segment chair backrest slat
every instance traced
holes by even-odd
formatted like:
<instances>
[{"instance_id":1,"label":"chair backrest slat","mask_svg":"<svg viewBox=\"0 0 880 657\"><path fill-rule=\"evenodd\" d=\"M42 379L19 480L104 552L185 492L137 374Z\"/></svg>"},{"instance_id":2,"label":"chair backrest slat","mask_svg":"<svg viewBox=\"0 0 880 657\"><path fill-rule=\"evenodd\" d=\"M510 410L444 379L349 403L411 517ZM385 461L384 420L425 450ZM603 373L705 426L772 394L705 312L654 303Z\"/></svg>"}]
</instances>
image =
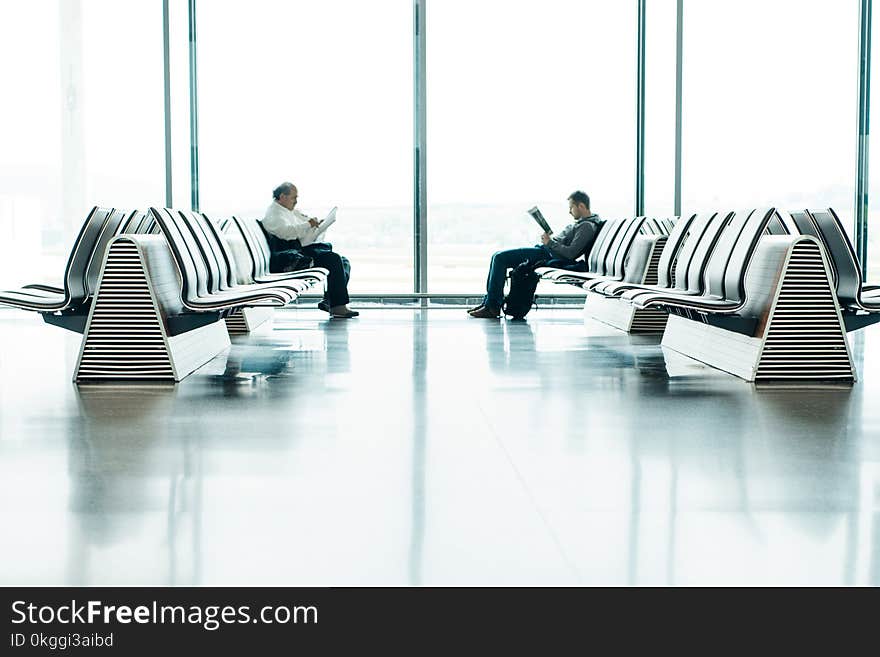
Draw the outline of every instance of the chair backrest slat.
<instances>
[{"instance_id":1,"label":"chair backrest slat","mask_svg":"<svg viewBox=\"0 0 880 657\"><path fill-rule=\"evenodd\" d=\"M238 274L235 256L229 243L221 227L221 223L215 221L210 218L204 213L199 213L198 216L203 223L204 229L216 251L221 265L221 272L225 277L225 284L224 289L230 289L239 284L238 279Z\"/></svg>"},{"instance_id":2,"label":"chair backrest slat","mask_svg":"<svg viewBox=\"0 0 880 657\"><path fill-rule=\"evenodd\" d=\"M208 266L192 234L184 224L182 218L177 211L166 208L157 209L151 206L150 211L166 240L181 271L182 281L182 294L184 301L198 301L200 297L208 296Z\"/></svg>"},{"instance_id":3,"label":"chair backrest slat","mask_svg":"<svg viewBox=\"0 0 880 657\"><path fill-rule=\"evenodd\" d=\"M863 280L860 266L856 252L839 218L831 207L823 210L810 210L809 214L814 221L819 233L819 238L823 242L833 270L836 276L836 289L838 298L843 306L856 302L860 299Z\"/></svg>"},{"instance_id":4,"label":"chair backrest slat","mask_svg":"<svg viewBox=\"0 0 880 657\"><path fill-rule=\"evenodd\" d=\"M640 232L645 235L658 235L662 232L656 219L643 217L643 223Z\"/></svg>"},{"instance_id":5,"label":"chair backrest slat","mask_svg":"<svg viewBox=\"0 0 880 657\"><path fill-rule=\"evenodd\" d=\"M704 269L700 292L715 297L724 298L724 279L728 264L734 248L754 211L746 209L734 212L710 253Z\"/></svg>"},{"instance_id":6,"label":"chair backrest slat","mask_svg":"<svg viewBox=\"0 0 880 657\"><path fill-rule=\"evenodd\" d=\"M83 285L87 296L93 295L97 290L97 284L107 247L110 241L119 234L130 213L123 210L113 209L108 216L93 246L91 256L84 272Z\"/></svg>"},{"instance_id":7,"label":"chair backrest slat","mask_svg":"<svg viewBox=\"0 0 880 657\"><path fill-rule=\"evenodd\" d=\"M616 239L616 247L612 245L612 250L609 254L612 260L606 260L606 275L619 278L624 277L624 267L625 261L634 240L638 234L644 222L645 217L636 217L625 221L625 226L620 230Z\"/></svg>"},{"instance_id":8,"label":"chair backrest slat","mask_svg":"<svg viewBox=\"0 0 880 657\"><path fill-rule=\"evenodd\" d=\"M137 224L133 226L133 232L140 234L150 234L157 225L154 218L147 212L139 212L140 218Z\"/></svg>"},{"instance_id":9,"label":"chair backrest slat","mask_svg":"<svg viewBox=\"0 0 880 657\"><path fill-rule=\"evenodd\" d=\"M744 284L746 271L759 242L771 221L780 220L779 216L774 208L760 208L752 211L738 239L732 249L723 274L723 287L720 295L728 301L741 302L745 300Z\"/></svg>"},{"instance_id":10,"label":"chair backrest slat","mask_svg":"<svg viewBox=\"0 0 880 657\"><path fill-rule=\"evenodd\" d=\"M768 223L766 233L770 235L784 235L789 234L789 229L784 215L777 212L773 216Z\"/></svg>"},{"instance_id":11,"label":"chair backrest slat","mask_svg":"<svg viewBox=\"0 0 880 657\"><path fill-rule=\"evenodd\" d=\"M228 289L228 272L224 265L223 258L219 251L219 247L212 238L200 214L193 211L179 211L180 216L193 236L207 264L208 284L208 292L212 294Z\"/></svg>"},{"instance_id":12,"label":"chair backrest slat","mask_svg":"<svg viewBox=\"0 0 880 657\"><path fill-rule=\"evenodd\" d=\"M681 250L686 237L688 229L691 223L696 217L696 214L689 217L679 219L672 229L665 244L658 262L658 280L657 285L663 287L669 287L671 280L673 263Z\"/></svg>"},{"instance_id":13,"label":"chair backrest slat","mask_svg":"<svg viewBox=\"0 0 880 657\"><path fill-rule=\"evenodd\" d=\"M675 289L683 291L687 289L689 268L695 252L708 229L712 226L714 221L721 221L716 213L699 215L693 219L678 254L673 263L672 267L675 271L673 285Z\"/></svg>"},{"instance_id":14,"label":"chair backrest slat","mask_svg":"<svg viewBox=\"0 0 880 657\"><path fill-rule=\"evenodd\" d=\"M801 235L809 235L821 239L818 228L810 216L807 211L795 211L791 213L791 217L797 229Z\"/></svg>"},{"instance_id":15,"label":"chair backrest slat","mask_svg":"<svg viewBox=\"0 0 880 657\"><path fill-rule=\"evenodd\" d=\"M720 235L724 232L732 216L732 212L720 212L712 217L701 236L698 243L694 245L685 274L684 289L693 294L700 294L703 290L703 274ZM676 275L678 279L678 269Z\"/></svg>"},{"instance_id":16,"label":"chair backrest slat","mask_svg":"<svg viewBox=\"0 0 880 657\"><path fill-rule=\"evenodd\" d=\"M258 278L270 273L270 264L271 252L263 230L256 219L233 216L233 221L237 223L251 251L254 261L255 268L253 276Z\"/></svg>"},{"instance_id":17,"label":"chair backrest slat","mask_svg":"<svg viewBox=\"0 0 880 657\"><path fill-rule=\"evenodd\" d=\"M144 214L140 211L136 210L131 212L119 227L118 234L138 234L138 229L142 222Z\"/></svg>"},{"instance_id":18,"label":"chair backrest slat","mask_svg":"<svg viewBox=\"0 0 880 657\"><path fill-rule=\"evenodd\" d=\"M600 273L600 263L604 262L607 251L622 223L622 220L615 219L605 221L595 240L593 245L587 257L588 271L594 273Z\"/></svg>"},{"instance_id":19,"label":"chair backrest slat","mask_svg":"<svg viewBox=\"0 0 880 657\"><path fill-rule=\"evenodd\" d=\"M614 262L618 250L628 230L632 224L630 219L625 219L620 222L618 229L612 238L603 247L604 253L600 253L600 258L598 262L598 273L609 276L612 274Z\"/></svg>"},{"instance_id":20,"label":"chair backrest slat","mask_svg":"<svg viewBox=\"0 0 880 657\"><path fill-rule=\"evenodd\" d=\"M96 206L92 208L82 226L70 254L65 271L64 282L67 305L77 304L85 300L88 296L87 278L88 266L94 254L97 242L113 210Z\"/></svg>"},{"instance_id":21,"label":"chair backrest slat","mask_svg":"<svg viewBox=\"0 0 880 657\"><path fill-rule=\"evenodd\" d=\"M239 283L246 284L253 283L256 272L256 259L238 221L230 217L221 224L225 239L229 246L234 260Z\"/></svg>"}]
</instances>

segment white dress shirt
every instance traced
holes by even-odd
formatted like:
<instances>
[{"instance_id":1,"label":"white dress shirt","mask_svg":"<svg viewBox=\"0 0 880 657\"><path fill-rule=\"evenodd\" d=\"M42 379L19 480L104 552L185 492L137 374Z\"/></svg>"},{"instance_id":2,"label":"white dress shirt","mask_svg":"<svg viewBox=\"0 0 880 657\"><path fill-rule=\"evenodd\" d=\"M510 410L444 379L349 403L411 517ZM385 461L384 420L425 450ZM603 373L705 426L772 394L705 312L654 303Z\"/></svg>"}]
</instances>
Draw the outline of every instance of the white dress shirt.
<instances>
[{"instance_id":1,"label":"white dress shirt","mask_svg":"<svg viewBox=\"0 0 880 657\"><path fill-rule=\"evenodd\" d=\"M282 239L289 240L302 240L307 237L315 237L318 229L313 227L309 223L309 217L295 209L289 210L274 200L267 209L263 221L263 226L270 233Z\"/></svg>"}]
</instances>

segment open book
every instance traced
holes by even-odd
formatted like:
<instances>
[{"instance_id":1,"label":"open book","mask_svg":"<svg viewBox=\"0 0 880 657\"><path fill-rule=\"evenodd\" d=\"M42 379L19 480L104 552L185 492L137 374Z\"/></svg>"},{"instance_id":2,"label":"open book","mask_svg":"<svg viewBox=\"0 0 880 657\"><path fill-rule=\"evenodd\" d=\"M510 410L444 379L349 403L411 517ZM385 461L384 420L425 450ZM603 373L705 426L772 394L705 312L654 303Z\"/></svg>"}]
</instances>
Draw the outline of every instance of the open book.
<instances>
[{"instance_id":1,"label":"open book","mask_svg":"<svg viewBox=\"0 0 880 657\"><path fill-rule=\"evenodd\" d=\"M320 222L318 227L313 229L308 235L300 239L301 246L307 246L317 241L336 220L337 207L333 207L324 219Z\"/></svg>"},{"instance_id":2,"label":"open book","mask_svg":"<svg viewBox=\"0 0 880 657\"><path fill-rule=\"evenodd\" d=\"M528 214L534 219L536 223L540 226L543 231L549 234L553 232L540 210L536 206L528 210Z\"/></svg>"}]
</instances>

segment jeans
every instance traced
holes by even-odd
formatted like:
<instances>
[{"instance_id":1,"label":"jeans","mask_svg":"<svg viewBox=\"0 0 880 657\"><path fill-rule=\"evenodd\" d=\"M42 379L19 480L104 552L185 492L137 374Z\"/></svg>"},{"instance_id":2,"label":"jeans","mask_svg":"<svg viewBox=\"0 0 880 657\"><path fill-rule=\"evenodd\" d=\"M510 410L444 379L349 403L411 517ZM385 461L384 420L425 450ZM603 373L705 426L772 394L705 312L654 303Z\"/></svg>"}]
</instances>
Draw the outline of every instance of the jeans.
<instances>
[{"instance_id":1,"label":"jeans","mask_svg":"<svg viewBox=\"0 0 880 657\"><path fill-rule=\"evenodd\" d=\"M503 291L508 269L512 268L527 260L530 265L556 258L544 246L528 247L497 252L492 257L486 286L487 292L483 300L485 306L496 309L500 309L503 301Z\"/></svg>"}]
</instances>

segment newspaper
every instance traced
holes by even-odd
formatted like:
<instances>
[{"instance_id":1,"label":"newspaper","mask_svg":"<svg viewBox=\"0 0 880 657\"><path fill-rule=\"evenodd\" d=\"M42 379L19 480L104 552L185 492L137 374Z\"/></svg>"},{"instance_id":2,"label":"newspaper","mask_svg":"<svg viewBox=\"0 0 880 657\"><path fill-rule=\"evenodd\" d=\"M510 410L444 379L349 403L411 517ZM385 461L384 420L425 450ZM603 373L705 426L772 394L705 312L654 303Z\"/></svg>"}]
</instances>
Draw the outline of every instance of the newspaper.
<instances>
[{"instance_id":1,"label":"newspaper","mask_svg":"<svg viewBox=\"0 0 880 657\"><path fill-rule=\"evenodd\" d=\"M548 223L539 209L536 206L528 210L528 213L542 229L545 233L551 234L553 232Z\"/></svg>"},{"instance_id":2,"label":"newspaper","mask_svg":"<svg viewBox=\"0 0 880 657\"><path fill-rule=\"evenodd\" d=\"M333 207L324 219L320 222L318 227L313 229L309 234L299 240L302 246L307 246L317 241L336 220L337 207Z\"/></svg>"}]
</instances>

